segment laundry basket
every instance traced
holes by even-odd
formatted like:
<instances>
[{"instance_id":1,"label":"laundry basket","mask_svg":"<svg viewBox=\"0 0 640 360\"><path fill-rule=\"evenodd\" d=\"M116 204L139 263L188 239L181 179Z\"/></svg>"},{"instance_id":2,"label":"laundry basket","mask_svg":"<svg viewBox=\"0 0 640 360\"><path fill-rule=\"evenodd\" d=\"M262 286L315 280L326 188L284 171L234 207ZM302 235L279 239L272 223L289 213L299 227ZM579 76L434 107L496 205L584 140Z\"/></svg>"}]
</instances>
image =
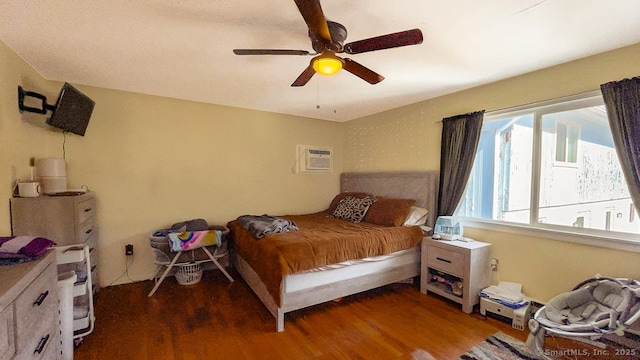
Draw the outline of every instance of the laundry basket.
<instances>
[{"instance_id":1,"label":"laundry basket","mask_svg":"<svg viewBox=\"0 0 640 360\"><path fill-rule=\"evenodd\" d=\"M201 279L203 274L203 269L201 265L196 262L191 263L176 265L177 270L176 271L175 277L179 285L189 285L198 283Z\"/></svg>"}]
</instances>

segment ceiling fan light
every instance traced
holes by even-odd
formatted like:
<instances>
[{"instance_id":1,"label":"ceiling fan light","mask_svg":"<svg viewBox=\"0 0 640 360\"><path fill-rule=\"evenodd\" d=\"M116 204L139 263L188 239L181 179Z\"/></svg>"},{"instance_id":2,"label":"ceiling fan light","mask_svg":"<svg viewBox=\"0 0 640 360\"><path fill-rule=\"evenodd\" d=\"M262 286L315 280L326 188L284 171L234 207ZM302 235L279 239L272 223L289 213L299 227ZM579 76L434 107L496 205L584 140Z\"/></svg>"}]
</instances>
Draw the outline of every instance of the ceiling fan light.
<instances>
[{"instance_id":1,"label":"ceiling fan light","mask_svg":"<svg viewBox=\"0 0 640 360\"><path fill-rule=\"evenodd\" d=\"M323 75L332 75L336 73L342 69L342 62L340 59L333 57L321 57L313 60L313 67L316 72Z\"/></svg>"}]
</instances>

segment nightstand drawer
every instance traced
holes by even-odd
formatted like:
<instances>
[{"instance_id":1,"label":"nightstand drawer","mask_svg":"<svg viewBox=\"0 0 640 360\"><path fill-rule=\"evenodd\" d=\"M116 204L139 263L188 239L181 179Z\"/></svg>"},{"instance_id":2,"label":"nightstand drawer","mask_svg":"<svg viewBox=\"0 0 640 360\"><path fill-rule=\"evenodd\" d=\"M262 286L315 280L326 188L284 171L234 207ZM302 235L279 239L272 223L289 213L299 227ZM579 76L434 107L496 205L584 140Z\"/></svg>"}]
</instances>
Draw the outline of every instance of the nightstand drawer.
<instances>
[{"instance_id":1,"label":"nightstand drawer","mask_svg":"<svg viewBox=\"0 0 640 360\"><path fill-rule=\"evenodd\" d=\"M464 261L464 254L447 250L432 246L428 246L427 257L427 265L445 272L459 277L463 277Z\"/></svg>"}]
</instances>

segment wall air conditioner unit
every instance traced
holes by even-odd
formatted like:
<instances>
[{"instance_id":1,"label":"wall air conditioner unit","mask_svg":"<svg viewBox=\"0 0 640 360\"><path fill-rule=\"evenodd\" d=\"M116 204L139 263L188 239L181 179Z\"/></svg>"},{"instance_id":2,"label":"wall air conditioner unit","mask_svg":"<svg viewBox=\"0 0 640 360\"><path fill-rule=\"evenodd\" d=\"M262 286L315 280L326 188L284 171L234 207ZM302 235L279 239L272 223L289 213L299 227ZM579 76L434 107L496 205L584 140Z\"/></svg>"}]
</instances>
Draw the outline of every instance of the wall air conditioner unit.
<instances>
[{"instance_id":1,"label":"wall air conditioner unit","mask_svg":"<svg viewBox=\"0 0 640 360\"><path fill-rule=\"evenodd\" d=\"M297 145L298 163L297 170L300 172L326 173L332 171L332 155L333 153L332 148L321 147L302 145Z\"/></svg>"}]
</instances>

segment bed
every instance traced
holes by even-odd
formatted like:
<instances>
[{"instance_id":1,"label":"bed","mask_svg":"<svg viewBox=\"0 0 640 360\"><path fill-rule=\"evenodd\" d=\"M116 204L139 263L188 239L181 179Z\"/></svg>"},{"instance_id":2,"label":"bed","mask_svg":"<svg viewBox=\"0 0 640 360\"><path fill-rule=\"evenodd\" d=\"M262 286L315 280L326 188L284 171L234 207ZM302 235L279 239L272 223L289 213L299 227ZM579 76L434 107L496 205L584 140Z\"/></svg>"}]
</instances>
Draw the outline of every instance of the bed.
<instances>
[{"instance_id":1,"label":"bed","mask_svg":"<svg viewBox=\"0 0 640 360\"><path fill-rule=\"evenodd\" d=\"M284 331L285 313L418 276L420 272L420 243L424 230L416 226L403 226L395 219L390 223L372 220L355 223L329 216L330 211L312 214L281 216L292 221L300 228L296 231L269 235L258 240L236 221L228 223L233 241L233 262L238 272L275 318L277 332ZM351 194L369 194L376 197L376 212L372 211L374 204L366 214L378 214L383 204L393 204L408 203L415 207L429 210L424 224L434 226L438 176L436 172L381 172L377 173L341 173L341 193L333 199L329 210L334 209L341 198ZM351 244L359 238L363 238L363 246Z\"/></svg>"}]
</instances>

